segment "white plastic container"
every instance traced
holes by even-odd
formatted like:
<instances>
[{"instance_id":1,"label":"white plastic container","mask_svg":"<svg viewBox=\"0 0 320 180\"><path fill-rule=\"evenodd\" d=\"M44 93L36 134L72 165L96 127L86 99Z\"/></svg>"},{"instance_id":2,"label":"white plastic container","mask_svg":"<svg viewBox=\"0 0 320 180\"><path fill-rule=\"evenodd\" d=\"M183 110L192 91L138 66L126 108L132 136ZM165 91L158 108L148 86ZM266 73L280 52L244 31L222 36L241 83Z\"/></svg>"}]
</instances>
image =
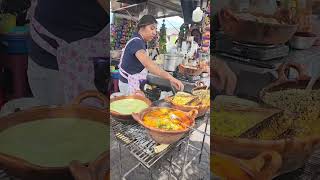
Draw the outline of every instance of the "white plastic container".
<instances>
[{"instance_id":1,"label":"white plastic container","mask_svg":"<svg viewBox=\"0 0 320 180\"><path fill-rule=\"evenodd\" d=\"M201 21L203 17L203 12L200 7L198 7L193 11L192 18L193 22L197 22L196 23Z\"/></svg>"}]
</instances>

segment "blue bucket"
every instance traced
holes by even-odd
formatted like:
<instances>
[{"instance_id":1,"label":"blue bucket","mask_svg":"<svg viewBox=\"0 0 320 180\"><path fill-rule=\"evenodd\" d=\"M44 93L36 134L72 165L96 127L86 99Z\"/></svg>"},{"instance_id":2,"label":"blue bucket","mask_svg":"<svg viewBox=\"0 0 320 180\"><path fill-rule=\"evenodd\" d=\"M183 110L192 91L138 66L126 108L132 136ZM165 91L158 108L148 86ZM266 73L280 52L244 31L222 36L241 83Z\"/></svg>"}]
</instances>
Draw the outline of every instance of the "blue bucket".
<instances>
[{"instance_id":1,"label":"blue bucket","mask_svg":"<svg viewBox=\"0 0 320 180\"><path fill-rule=\"evenodd\" d=\"M6 35L1 38L1 43L7 47L7 53L10 54L28 54L30 45L29 42L29 37L25 35Z\"/></svg>"},{"instance_id":2,"label":"blue bucket","mask_svg":"<svg viewBox=\"0 0 320 180\"><path fill-rule=\"evenodd\" d=\"M111 75L112 79L119 79L120 77L120 73L116 70L112 72L111 71Z\"/></svg>"}]
</instances>

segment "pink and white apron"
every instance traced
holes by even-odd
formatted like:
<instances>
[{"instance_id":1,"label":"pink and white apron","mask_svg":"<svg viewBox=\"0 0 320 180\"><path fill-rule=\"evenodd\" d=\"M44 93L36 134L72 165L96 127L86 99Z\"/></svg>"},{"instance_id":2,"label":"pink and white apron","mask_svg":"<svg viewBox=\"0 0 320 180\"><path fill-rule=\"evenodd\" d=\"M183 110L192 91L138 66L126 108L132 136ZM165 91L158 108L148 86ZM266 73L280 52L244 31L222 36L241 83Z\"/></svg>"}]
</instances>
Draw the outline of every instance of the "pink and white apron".
<instances>
[{"instance_id":1,"label":"pink and white apron","mask_svg":"<svg viewBox=\"0 0 320 180\"><path fill-rule=\"evenodd\" d=\"M83 39L69 43L57 37L51 33L38 22L34 17L34 12L37 2L37 0L33 1L28 13L28 16L30 20L30 31L32 39L41 47L56 57L58 64L59 72L63 78L62 83L64 90L64 96L65 103L69 103L77 96L82 92L88 90L96 89L94 82L94 68L93 61L90 60L90 58L99 57L108 57L109 52L107 47L109 47L109 24L101 31L96 35L92 37ZM59 45L57 49L53 48L48 42L42 39L38 33L43 34L55 40Z\"/></svg>"},{"instance_id":2,"label":"pink and white apron","mask_svg":"<svg viewBox=\"0 0 320 180\"><path fill-rule=\"evenodd\" d=\"M120 72L121 76L128 80L129 92L129 94L134 94L138 91L140 90L140 80L145 80L147 79L148 71L145 67L140 73L132 74L132 75L125 71L121 66L123 61L123 57L128 44L132 41L136 39L140 39L139 37L135 37L131 39L130 39L127 43L123 50L123 52L120 59L119 70L119 74Z\"/></svg>"}]
</instances>

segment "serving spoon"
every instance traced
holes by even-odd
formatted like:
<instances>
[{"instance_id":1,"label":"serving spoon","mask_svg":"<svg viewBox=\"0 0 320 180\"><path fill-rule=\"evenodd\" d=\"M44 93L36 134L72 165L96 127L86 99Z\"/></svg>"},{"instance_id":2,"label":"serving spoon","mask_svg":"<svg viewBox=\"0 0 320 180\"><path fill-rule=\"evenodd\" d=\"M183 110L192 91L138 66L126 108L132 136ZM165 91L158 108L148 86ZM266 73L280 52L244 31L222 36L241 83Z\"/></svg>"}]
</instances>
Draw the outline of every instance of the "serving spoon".
<instances>
[{"instance_id":1,"label":"serving spoon","mask_svg":"<svg viewBox=\"0 0 320 180\"><path fill-rule=\"evenodd\" d=\"M186 124L182 122L180 118L174 114L170 113L170 115L169 116L171 121L176 120L177 120L180 122L178 123L190 129L198 132L202 134L204 134L208 136L210 136L208 133L204 132L189 126L189 125Z\"/></svg>"}]
</instances>

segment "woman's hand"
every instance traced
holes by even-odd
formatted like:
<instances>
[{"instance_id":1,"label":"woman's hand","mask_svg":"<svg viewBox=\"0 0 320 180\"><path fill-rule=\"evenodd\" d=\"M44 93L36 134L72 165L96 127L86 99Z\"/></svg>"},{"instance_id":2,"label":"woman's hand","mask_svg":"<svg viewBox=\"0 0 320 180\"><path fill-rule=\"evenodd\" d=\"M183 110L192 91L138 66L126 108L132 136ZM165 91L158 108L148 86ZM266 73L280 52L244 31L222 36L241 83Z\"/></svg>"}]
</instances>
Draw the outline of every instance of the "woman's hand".
<instances>
[{"instance_id":1,"label":"woman's hand","mask_svg":"<svg viewBox=\"0 0 320 180\"><path fill-rule=\"evenodd\" d=\"M172 76L169 80L170 82L177 90L182 91L184 90L184 86L182 82L178 80L173 77Z\"/></svg>"},{"instance_id":2,"label":"woman's hand","mask_svg":"<svg viewBox=\"0 0 320 180\"><path fill-rule=\"evenodd\" d=\"M134 95L136 95L140 96L145 97L145 95L143 91L139 90L138 90L136 91L135 91Z\"/></svg>"},{"instance_id":3,"label":"woman's hand","mask_svg":"<svg viewBox=\"0 0 320 180\"><path fill-rule=\"evenodd\" d=\"M236 88L237 78L235 74L228 66L225 62L218 59L214 57L211 58L214 60L210 61L213 63L212 66L211 78L212 86L216 88L217 90L222 91L226 91L224 92L228 95L233 95Z\"/></svg>"}]
</instances>

